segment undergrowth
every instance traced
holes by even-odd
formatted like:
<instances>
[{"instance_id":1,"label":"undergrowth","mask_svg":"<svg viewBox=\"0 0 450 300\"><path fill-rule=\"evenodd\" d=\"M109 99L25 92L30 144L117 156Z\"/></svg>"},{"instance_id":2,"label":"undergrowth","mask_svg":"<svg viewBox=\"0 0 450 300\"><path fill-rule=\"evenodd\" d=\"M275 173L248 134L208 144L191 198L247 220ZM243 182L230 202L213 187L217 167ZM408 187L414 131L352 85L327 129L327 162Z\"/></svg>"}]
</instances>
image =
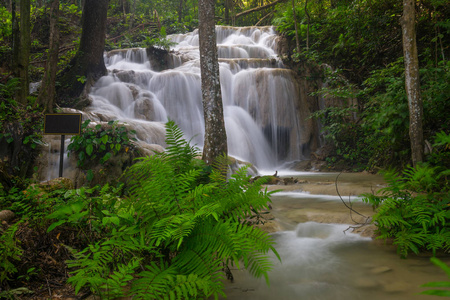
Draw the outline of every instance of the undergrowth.
<instances>
[{"instance_id":1,"label":"undergrowth","mask_svg":"<svg viewBox=\"0 0 450 300\"><path fill-rule=\"evenodd\" d=\"M90 241L85 249L77 249L67 246L74 258L66 262L72 271L68 281L74 286L77 293L87 287L104 300L120 296L131 296L135 299L192 299L223 295L223 280L230 265L247 268L253 276L268 278L267 273L272 265L267 252L272 251L277 255L272 238L265 232L246 223L245 218L268 207L270 193L261 189L263 178L251 183L244 167L230 178L226 179L227 159L223 157L212 170L197 160L198 150L183 139L181 130L172 122L167 123L167 151L162 154L142 158L124 174L125 184L124 195L119 198L120 192L111 194L107 187L102 189L99 197L70 197L67 202L59 205L49 217L54 222L47 230L64 230L65 226L75 228ZM82 194L82 190L67 192Z\"/></svg>"},{"instance_id":2,"label":"undergrowth","mask_svg":"<svg viewBox=\"0 0 450 300\"><path fill-rule=\"evenodd\" d=\"M450 187L449 182L450 170L446 165L435 166L430 163L423 163L414 168L409 166L401 172L391 171L386 172L385 176L388 186L381 190L382 196L370 195L365 195L364 201L372 204L377 210L372 220L378 229L379 239L392 239L401 257L405 258L412 252L416 254L420 252L431 252L434 257L438 251L448 253L450 249ZM437 136L435 146L439 146L439 142L449 136L443 133ZM449 145L445 143L441 145L445 147L444 151L438 155L443 156L447 155Z\"/></svg>"}]
</instances>

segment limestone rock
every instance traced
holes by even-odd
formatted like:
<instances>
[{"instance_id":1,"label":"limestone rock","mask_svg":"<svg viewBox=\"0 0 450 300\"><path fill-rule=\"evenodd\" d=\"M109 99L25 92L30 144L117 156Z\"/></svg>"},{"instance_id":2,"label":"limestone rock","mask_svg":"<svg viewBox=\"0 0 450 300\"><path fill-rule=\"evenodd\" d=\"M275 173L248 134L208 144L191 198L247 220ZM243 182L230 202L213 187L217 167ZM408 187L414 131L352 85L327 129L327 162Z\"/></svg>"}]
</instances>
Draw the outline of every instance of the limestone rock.
<instances>
[{"instance_id":1,"label":"limestone rock","mask_svg":"<svg viewBox=\"0 0 450 300\"><path fill-rule=\"evenodd\" d=\"M4 210L0 211L0 221L10 222L15 216L14 212L13 212L10 210Z\"/></svg>"},{"instance_id":2,"label":"limestone rock","mask_svg":"<svg viewBox=\"0 0 450 300\"><path fill-rule=\"evenodd\" d=\"M56 178L39 184L38 187L44 191L47 192L51 192L60 189L73 189L74 185L72 181L68 178L59 177L61 178Z\"/></svg>"}]
</instances>

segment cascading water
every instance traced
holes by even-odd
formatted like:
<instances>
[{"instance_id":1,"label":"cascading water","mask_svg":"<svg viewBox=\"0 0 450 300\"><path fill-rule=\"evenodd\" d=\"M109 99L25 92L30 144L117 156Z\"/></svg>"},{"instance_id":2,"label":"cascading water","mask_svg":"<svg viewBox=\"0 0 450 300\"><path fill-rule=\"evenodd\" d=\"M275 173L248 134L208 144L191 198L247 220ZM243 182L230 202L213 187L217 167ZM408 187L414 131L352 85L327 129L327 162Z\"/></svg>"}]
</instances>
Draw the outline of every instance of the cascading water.
<instances>
[{"instance_id":1,"label":"cascading water","mask_svg":"<svg viewBox=\"0 0 450 300\"><path fill-rule=\"evenodd\" d=\"M216 26L225 123L227 132L229 155L252 163L261 169L270 169L283 162L300 159L310 140L310 133L305 133L308 112L299 101L299 88L294 79L294 72L285 68L277 56L277 35L273 27L253 27L237 28ZM198 146L203 146L204 126L199 62L198 39L198 31L190 33L168 36L171 40L177 43L166 62L166 69L162 71L149 60L146 49L138 48L112 51L105 56L105 62L110 74L98 80L91 94L93 101L89 109L101 122L118 119L131 125L137 130L139 139L147 143L164 145L163 123L170 119L174 120L184 132L186 137Z\"/></svg>"}]
</instances>

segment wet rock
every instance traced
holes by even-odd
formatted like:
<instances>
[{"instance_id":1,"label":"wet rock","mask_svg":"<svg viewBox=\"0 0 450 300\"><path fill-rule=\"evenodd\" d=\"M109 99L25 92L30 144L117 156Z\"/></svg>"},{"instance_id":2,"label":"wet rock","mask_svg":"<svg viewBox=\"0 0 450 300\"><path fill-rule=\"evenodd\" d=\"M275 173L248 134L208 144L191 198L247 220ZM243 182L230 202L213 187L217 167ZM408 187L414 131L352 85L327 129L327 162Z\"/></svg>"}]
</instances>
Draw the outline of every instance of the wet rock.
<instances>
[{"instance_id":1,"label":"wet rock","mask_svg":"<svg viewBox=\"0 0 450 300\"><path fill-rule=\"evenodd\" d=\"M373 224L367 224L369 225L365 225L358 227L354 228L353 233L356 233L364 237L369 237L374 238L377 236L376 231L377 231L377 227Z\"/></svg>"},{"instance_id":2,"label":"wet rock","mask_svg":"<svg viewBox=\"0 0 450 300\"><path fill-rule=\"evenodd\" d=\"M283 181L285 185L290 185L298 183L298 179L296 178L290 177L292 178L284 178Z\"/></svg>"},{"instance_id":3,"label":"wet rock","mask_svg":"<svg viewBox=\"0 0 450 300\"><path fill-rule=\"evenodd\" d=\"M353 285L355 288L364 289L375 289L380 287L380 283L372 279L362 277L364 278L360 278L356 279Z\"/></svg>"},{"instance_id":4,"label":"wet rock","mask_svg":"<svg viewBox=\"0 0 450 300\"><path fill-rule=\"evenodd\" d=\"M11 210L3 210L1 211L0 212L0 221L3 221L1 222L3 225L3 222L9 222L14 219L15 215Z\"/></svg>"},{"instance_id":5,"label":"wet rock","mask_svg":"<svg viewBox=\"0 0 450 300\"><path fill-rule=\"evenodd\" d=\"M296 162L294 166L294 170L301 171L307 171L311 170L312 165L310 160L304 160L302 161Z\"/></svg>"},{"instance_id":6,"label":"wet rock","mask_svg":"<svg viewBox=\"0 0 450 300\"><path fill-rule=\"evenodd\" d=\"M149 121L155 120L155 114L154 105L151 99L149 98L144 98L136 100L135 105L135 115L137 118Z\"/></svg>"},{"instance_id":7,"label":"wet rock","mask_svg":"<svg viewBox=\"0 0 450 300\"><path fill-rule=\"evenodd\" d=\"M60 189L66 189L66 190L75 188L74 187L73 181L68 178L59 177L61 178L56 178L39 184L39 185L36 186L46 192L51 192Z\"/></svg>"},{"instance_id":8,"label":"wet rock","mask_svg":"<svg viewBox=\"0 0 450 300\"><path fill-rule=\"evenodd\" d=\"M371 271L371 273L377 275L377 274L381 274L392 271L393 270L389 267L385 266L381 266L379 267L373 268Z\"/></svg>"}]
</instances>

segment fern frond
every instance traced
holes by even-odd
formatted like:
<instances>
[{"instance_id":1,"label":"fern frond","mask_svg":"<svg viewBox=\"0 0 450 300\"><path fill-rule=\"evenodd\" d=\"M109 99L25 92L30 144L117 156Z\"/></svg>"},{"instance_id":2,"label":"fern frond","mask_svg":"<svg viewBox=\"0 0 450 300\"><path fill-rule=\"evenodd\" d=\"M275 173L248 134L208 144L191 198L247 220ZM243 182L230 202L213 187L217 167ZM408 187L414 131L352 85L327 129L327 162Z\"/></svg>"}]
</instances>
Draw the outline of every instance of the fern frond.
<instances>
[{"instance_id":1,"label":"fern frond","mask_svg":"<svg viewBox=\"0 0 450 300\"><path fill-rule=\"evenodd\" d=\"M159 266L156 262L152 262L146 266L147 271L143 271L138 274L138 278L133 282L130 290L130 294L133 295L133 299L164 299L167 295L171 288L171 284L174 280L177 274L177 270L172 266L170 266L166 263L160 262Z\"/></svg>"}]
</instances>

